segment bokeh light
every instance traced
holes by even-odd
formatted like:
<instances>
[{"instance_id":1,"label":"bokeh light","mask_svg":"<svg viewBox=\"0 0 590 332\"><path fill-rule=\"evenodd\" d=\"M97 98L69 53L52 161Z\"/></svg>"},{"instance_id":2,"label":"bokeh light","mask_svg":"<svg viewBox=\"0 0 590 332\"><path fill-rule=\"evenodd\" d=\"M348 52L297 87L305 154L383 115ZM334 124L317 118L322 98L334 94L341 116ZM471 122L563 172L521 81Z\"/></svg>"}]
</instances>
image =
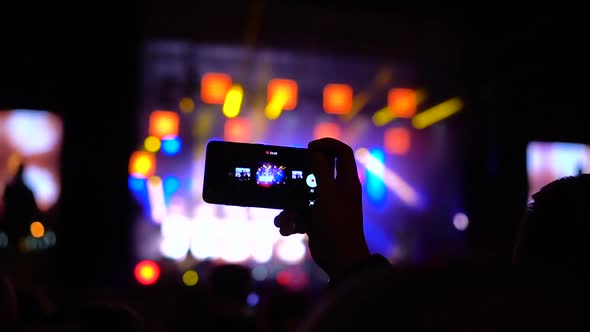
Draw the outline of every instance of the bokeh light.
<instances>
[{"instance_id":1,"label":"bokeh light","mask_svg":"<svg viewBox=\"0 0 590 332\"><path fill-rule=\"evenodd\" d=\"M161 148L163 153L170 156L175 155L181 150L182 146L182 142L180 138L178 137L174 137L172 138L167 138L162 140L162 144Z\"/></svg>"},{"instance_id":2,"label":"bokeh light","mask_svg":"<svg viewBox=\"0 0 590 332\"><path fill-rule=\"evenodd\" d=\"M252 258L258 263L265 263L271 260L273 256L273 250L272 243L267 243L261 242L263 243L258 243L254 246L252 254Z\"/></svg>"},{"instance_id":3,"label":"bokeh light","mask_svg":"<svg viewBox=\"0 0 590 332\"><path fill-rule=\"evenodd\" d=\"M140 262L136 265L134 273L136 279L140 284L145 285L151 285L157 282L159 278L160 274L160 269L158 265L153 261L149 260L145 260Z\"/></svg>"},{"instance_id":4,"label":"bokeh light","mask_svg":"<svg viewBox=\"0 0 590 332\"><path fill-rule=\"evenodd\" d=\"M260 299L259 295L257 293L251 292L247 297L247 302L249 306L254 307L259 303Z\"/></svg>"},{"instance_id":5,"label":"bokeh light","mask_svg":"<svg viewBox=\"0 0 590 332\"><path fill-rule=\"evenodd\" d=\"M303 241L304 236L301 234L294 234L282 240L277 246L277 254L280 259L285 262L290 264L294 264L300 262L305 257L306 251L306 247Z\"/></svg>"},{"instance_id":6,"label":"bokeh light","mask_svg":"<svg viewBox=\"0 0 590 332\"><path fill-rule=\"evenodd\" d=\"M155 173L156 161L154 155L151 153L143 151L136 151L131 155L129 165L129 171L130 175L140 178L147 178L151 176Z\"/></svg>"},{"instance_id":7,"label":"bokeh light","mask_svg":"<svg viewBox=\"0 0 590 332\"><path fill-rule=\"evenodd\" d=\"M189 251L191 242L190 222L190 218L180 215L169 215L171 216L166 216L162 222L161 230L162 240L160 248L161 253L166 257L177 260L180 260L185 258Z\"/></svg>"},{"instance_id":8,"label":"bokeh light","mask_svg":"<svg viewBox=\"0 0 590 332\"><path fill-rule=\"evenodd\" d=\"M154 136L161 139L167 137L174 136L178 136L179 124L179 117L177 113L170 111L154 111L150 114L149 123L149 135Z\"/></svg>"},{"instance_id":9,"label":"bokeh light","mask_svg":"<svg viewBox=\"0 0 590 332\"><path fill-rule=\"evenodd\" d=\"M163 182L164 192L167 196L173 193L178 190L180 186L180 182L177 178L173 176L170 176L165 178Z\"/></svg>"},{"instance_id":10,"label":"bokeh light","mask_svg":"<svg viewBox=\"0 0 590 332\"><path fill-rule=\"evenodd\" d=\"M49 230L45 232L44 238L49 246L54 246L56 242L56 235L53 231Z\"/></svg>"},{"instance_id":11,"label":"bokeh light","mask_svg":"<svg viewBox=\"0 0 590 332\"><path fill-rule=\"evenodd\" d=\"M279 284L282 286L288 286L291 282L292 278L291 274L287 271L282 271L278 273L276 279L278 284Z\"/></svg>"},{"instance_id":12,"label":"bokeh light","mask_svg":"<svg viewBox=\"0 0 590 332\"><path fill-rule=\"evenodd\" d=\"M369 199L373 204L378 205L382 204L385 200L387 192L385 184L383 180L385 172L385 154L383 150L378 148L374 148L369 152L371 159L375 161L372 168L367 168L366 179L366 184L365 188L368 194Z\"/></svg>"},{"instance_id":13,"label":"bokeh light","mask_svg":"<svg viewBox=\"0 0 590 332\"><path fill-rule=\"evenodd\" d=\"M267 119L271 120L275 120L279 118L282 113L283 109L282 107L283 103L281 102L272 101L266 106L265 111L265 115Z\"/></svg>"},{"instance_id":14,"label":"bokeh light","mask_svg":"<svg viewBox=\"0 0 590 332\"><path fill-rule=\"evenodd\" d=\"M404 118L410 118L415 115L417 108L417 98L415 90L398 88L394 88L389 90L388 97L388 106L389 110L395 117Z\"/></svg>"},{"instance_id":15,"label":"bokeh light","mask_svg":"<svg viewBox=\"0 0 590 332\"><path fill-rule=\"evenodd\" d=\"M55 115L45 111L25 110L19 109L10 113L2 129L6 134L9 141L20 154L27 156L49 152L53 150L61 140L62 132L61 123Z\"/></svg>"},{"instance_id":16,"label":"bokeh light","mask_svg":"<svg viewBox=\"0 0 590 332\"><path fill-rule=\"evenodd\" d=\"M193 270L189 270L185 272L184 273L182 277L183 283L188 286L193 286L197 284L199 280L199 276L197 272Z\"/></svg>"},{"instance_id":17,"label":"bokeh light","mask_svg":"<svg viewBox=\"0 0 590 332\"><path fill-rule=\"evenodd\" d=\"M144 145L145 149L149 152L155 153L156 152L160 149L161 145L161 140L154 136L149 136L144 140Z\"/></svg>"},{"instance_id":18,"label":"bokeh light","mask_svg":"<svg viewBox=\"0 0 590 332\"><path fill-rule=\"evenodd\" d=\"M270 104L276 102L277 98L283 101L282 109L288 110L292 110L296 107L297 103L298 93L298 87L297 83L293 80L285 79L273 79L269 82L268 87L267 102Z\"/></svg>"},{"instance_id":19,"label":"bokeh light","mask_svg":"<svg viewBox=\"0 0 590 332\"><path fill-rule=\"evenodd\" d=\"M325 112L331 114L336 114L341 115L350 113L352 109L353 99L353 90L351 86L347 84L329 84L324 87L323 94L323 107Z\"/></svg>"},{"instance_id":20,"label":"bokeh light","mask_svg":"<svg viewBox=\"0 0 590 332\"><path fill-rule=\"evenodd\" d=\"M469 220L466 214L461 212L454 214L453 220L453 224L456 229L460 231L463 231L467 229L469 225Z\"/></svg>"},{"instance_id":21,"label":"bokeh light","mask_svg":"<svg viewBox=\"0 0 590 332\"><path fill-rule=\"evenodd\" d=\"M225 100L227 92L229 91L232 85L232 79L230 75L219 73L207 73L202 76L201 85L201 98L205 103L214 104L223 104Z\"/></svg>"},{"instance_id":22,"label":"bokeh light","mask_svg":"<svg viewBox=\"0 0 590 332\"><path fill-rule=\"evenodd\" d=\"M326 137L330 137L336 139L341 139L341 130L340 126L336 123L331 123L321 122L316 125L314 129L314 139L318 139Z\"/></svg>"},{"instance_id":23,"label":"bokeh light","mask_svg":"<svg viewBox=\"0 0 590 332\"><path fill-rule=\"evenodd\" d=\"M190 113L194 111L195 105L193 99L189 97L185 97L181 99L179 103L179 109L184 113Z\"/></svg>"},{"instance_id":24,"label":"bokeh light","mask_svg":"<svg viewBox=\"0 0 590 332\"><path fill-rule=\"evenodd\" d=\"M236 84L228 91L222 108L224 115L228 118L233 118L237 116L240 112L240 110L243 98L244 91L242 86Z\"/></svg>"},{"instance_id":25,"label":"bokeh light","mask_svg":"<svg viewBox=\"0 0 590 332\"><path fill-rule=\"evenodd\" d=\"M385 107L373 113L372 120L376 127L382 127L390 122L395 119L395 116L389 111L389 107Z\"/></svg>"},{"instance_id":26,"label":"bokeh light","mask_svg":"<svg viewBox=\"0 0 590 332\"><path fill-rule=\"evenodd\" d=\"M157 223L161 223L167 215L167 210L165 202L165 197L163 188L162 179L157 176L153 176L148 179L147 184L148 199L151 212L151 216L153 221Z\"/></svg>"},{"instance_id":27,"label":"bokeh light","mask_svg":"<svg viewBox=\"0 0 590 332\"><path fill-rule=\"evenodd\" d=\"M245 118L234 118L232 119L226 119L224 126L224 138L226 141L239 142L249 142L251 135L251 125L249 120Z\"/></svg>"},{"instance_id":28,"label":"bokeh light","mask_svg":"<svg viewBox=\"0 0 590 332\"><path fill-rule=\"evenodd\" d=\"M25 184L31 189L34 194L35 200L38 206L42 210L46 210L58 201L60 190L60 186L54 174L50 170L36 166L28 166L25 167L23 176Z\"/></svg>"},{"instance_id":29,"label":"bokeh light","mask_svg":"<svg viewBox=\"0 0 590 332\"><path fill-rule=\"evenodd\" d=\"M252 269L252 278L257 281L261 281L265 280L268 276L268 270L265 266L261 265L258 265Z\"/></svg>"},{"instance_id":30,"label":"bokeh light","mask_svg":"<svg viewBox=\"0 0 590 332\"><path fill-rule=\"evenodd\" d=\"M397 127L399 128L389 128L385 131L384 138L384 147L386 152L390 154L402 155L407 154L410 149L411 142L411 138L409 130L405 128Z\"/></svg>"},{"instance_id":31,"label":"bokeh light","mask_svg":"<svg viewBox=\"0 0 590 332\"><path fill-rule=\"evenodd\" d=\"M132 176L129 176L128 181L128 185L131 190L135 192L141 192L145 190L146 186L145 179Z\"/></svg>"},{"instance_id":32,"label":"bokeh light","mask_svg":"<svg viewBox=\"0 0 590 332\"><path fill-rule=\"evenodd\" d=\"M45 229L44 225L40 222L38 221L34 221L36 222L31 223L30 227L30 231L31 235L35 238L39 238L43 237L45 233Z\"/></svg>"},{"instance_id":33,"label":"bokeh light","mask_svg":"<svg viewBox=\"0 0 590 332\"><path fill-rule=\"evenodd\" d=\"M455 97L430 108L418 114L412 118L412 123L415 128L420 129L424 129L437 123L443 120L460 111L463 107L463 102L459 97Z\"/></svg>"}]
</instances>

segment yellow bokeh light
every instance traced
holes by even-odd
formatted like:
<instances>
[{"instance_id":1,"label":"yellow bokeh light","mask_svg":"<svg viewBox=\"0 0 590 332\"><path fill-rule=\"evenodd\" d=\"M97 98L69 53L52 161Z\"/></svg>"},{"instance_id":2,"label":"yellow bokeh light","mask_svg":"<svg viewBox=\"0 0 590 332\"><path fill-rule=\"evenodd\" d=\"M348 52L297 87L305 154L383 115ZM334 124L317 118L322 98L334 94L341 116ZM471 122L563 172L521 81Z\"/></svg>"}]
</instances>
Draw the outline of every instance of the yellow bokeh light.
<instances>
[{"instance_id":1,"label":"yellow bokeh light","mask_svg":"<svg viewBox=\"0 0 590 332\"><path fill-rule=\"evenodd\" d=\"M129 167L129 173L133 176L143 178L147 178L153 175L156 169L156 160L154 154L144 151L136 151L130 156Z\"/></svg>"},{"instance_id":2,"label":"yellow bokeh light","mask_svg":"<svg viewBox=\"0 0 590 332\"><path fill-rule=\"evenodd\" d=\"M287 96L279 90L268 104L265 109L265 116L270 120L274 120L278 118L281 114L287 100Z\"/></svg>"},{"instance_id":3,"label":"yellow bokeh light","mask_svg":"<svg viewBox=\"0 0 590 332\"><path fill-rule=\"evenodd\" d=\"M152 163L150 159L146 156L140 156L136 161L135 167L138 172L141 173L145 173L149 172L150 168L152 167Z\"/></svg>"},{"instance_id":4,"label":"yellow bokeh light","mask_svg":"<svg viewBox=\"0 0 590 332\"><path fill-rule=\"evenodd\" d=\"M156 152L160 149L161 145L161 142L157 137L153 136L149 136L145 139L144 144L144 146L147 151L150 152Z\"/></svg>"},{"instance_id":5,"label":"yellow bokeh light","mask_svg":"<svg viewBox=\"0 0 590 332\"><path fill-rule=\"evenodd\" d=\"M184 284L188 286L193 286L197 284L198 283L199 277L196 271L192 270L189 270L185 272L182 277Z\"/></svg>"},{"instance_id":6,"label":"yellow bokeh light","mask_svg":"<svg viewBox=\"0 0 590 332\"><path fill-rule=\"evenodd\" d=\"M278 107L273 107L273 105L268 105L265 109L265 116L270 120L275 120L280 116L282 112L282 108Z\"/></svg>"},{"instance_id":7,"label":"yellow bokeh light","mask_svg":"<svg viewBox=\"0 0 590 332\"><path fill-rule=\"evenodd\" d=\"M42 223L38 221L34 221L36 222L31 223L30 228L31 235L36 238L40 238L44 236L45 232L45 229Z\"/></svg>"},{"instance_id":8,"label":"yellow bokeh light","mask_svg":"<svg viewBox=\"0 0 590 332\"><path fill-rule=\"evenodd\" d=\"M455 97L439 104L416 115L412 119L412 123L415 128L419 129L423 129L449 117L450 116L460 111L463 107L463 102L459 97Z\"/></svg>"},{"instance_id":9,"label":"yellow bokeh light","mask_svg":"<svg viewBox=\"0 0 590 332\"><path fill-rule=\"evenodd\" d=\"M377 126L383 126L395 119L395 116L390 112L388 107L384 107L373 114L372 119L373 123Z\"/></svg>"},{"instance_id":10,"label":"yellow bokeh light","mask_svg":"<svg viewBox=\"0 0 590 332\"><path fill-rule=\"evenodd\" d=\"M158 176L153 176L148 179L149 184L155 187L156 186L160 186L162 183L162 181L160 177Z\"/></svg>"},{"instance_id":11,"label":"yellow bokeh light","mask_svg":"<svg viewBox=\"0 0 590 332\"><path fill-rule=\"evenodd\" d=\"M185 97L180 100L179 105L181 112L186 113L190 113L194 111L195 105L193 99L189 97Z\"/></svg>"},{"instance_id":12,"label":"yellow bokeh light","mask_svg":"<svg viewBox=\"0 0 590 332\"><path fill-rule=\"evenodd\" d=\"M149 267L145 267L140 270L140 276L144 279L151 279L153 278L155 274L155 270L153 268Z\"/></svg>"},{"instance_id":13,"label":"yellow bokeh light","mask_svg":"<svg viewBox=\"0 0 590 332\"><path fill-rule=\"evenodd\" d=\"M243 98L243 90L242 86L238 85L233 85L231 89L227 92L223 106L223 112L226 117L230 118L234 118L239 114Z\"/></svg>"}]
</instances>

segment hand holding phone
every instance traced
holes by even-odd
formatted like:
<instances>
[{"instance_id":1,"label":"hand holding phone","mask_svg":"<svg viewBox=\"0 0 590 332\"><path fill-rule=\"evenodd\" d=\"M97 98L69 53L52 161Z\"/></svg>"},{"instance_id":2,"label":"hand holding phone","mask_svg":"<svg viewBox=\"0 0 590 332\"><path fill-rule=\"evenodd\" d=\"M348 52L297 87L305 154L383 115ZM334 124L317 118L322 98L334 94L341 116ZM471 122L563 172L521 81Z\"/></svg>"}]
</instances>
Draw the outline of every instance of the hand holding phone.
<instances>
[{"instance_id":1,"label":"hand holding phone","mask_svg":"<svg viewBox=\"0 0 590 332\"><path fill-rule=\"evenodd\" d=\"M348 273L356 266L365 262L371 257L365 238L363 229L362 190L358 176L354 152L349 146L339 141L329 138L309 142L308 150L311 156L311 170L317 177L318 188L316 197L317 203L309 212L296 209L286 209L275 218L275 225L280 228L281 234L285 236L301 232L299 228L302 224L307 227L306 232L309 237L309 246L312 257L317 264L334 280L341 278Z\"/></svg>"}]
</instances>

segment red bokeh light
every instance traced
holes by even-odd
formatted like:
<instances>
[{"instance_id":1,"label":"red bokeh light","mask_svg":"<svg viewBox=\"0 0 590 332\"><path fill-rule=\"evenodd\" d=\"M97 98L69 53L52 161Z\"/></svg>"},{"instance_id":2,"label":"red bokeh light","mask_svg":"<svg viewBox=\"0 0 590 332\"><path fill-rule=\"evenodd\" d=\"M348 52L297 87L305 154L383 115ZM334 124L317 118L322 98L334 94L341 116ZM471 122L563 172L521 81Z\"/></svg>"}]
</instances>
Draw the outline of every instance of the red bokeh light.
<instances>
[{"instance_id":1,"label":"red bokeh light","mask_svg":"<svg viewBox=\"0 0 590 332\"><path fill-rule=\"evenodd\" d=\"M341 136L341 130L339 125L335 123L320 123L315 126L314 131L314 139L318 139L326 137L330 137L339 140Z\"/></svg>"},{"instance_id":2,"label":"red bokeh light","mask_svg":"<svg viewBox=\"0 0 590 332\"><path fill-rule=\"evenodd\" d=\"M283 286L288 286L291 282L291 278L292 280L290 273L287 271L282 271L278 273L276 278L278 283Z\"/></svg>"},{"instance_id":3,"label":"red bokeh light","mask_svg":"<svg viewBox=\"0 0 590 332\"><path fill-rule=\"evenodd\" d=\"M224 126L224 138L226 141L239 142L249 142L251 135L251 125L249 120L245 118L232 118L230 119L226 119Z\"/></svg>"},{"instance_id":4,"label":"red bokeh light","mask_svg":"<svg viewBox=\"0 0 590 332\"><path fill-rule=\"evenodd\" d=\"M291 110L295 108L297 104L298 92L298 87L297 83L293 80L285 79L272 79L268 85L267 100L270 104L274 97L278 95L282 96L285 100L285 104L283 105L283 109L287 110Z\"/></svg>"},{"instance_id":5,"label":"red bokeh light","mask_svg":"<svg viewBox=\"0 0 590 332\"><path fill-rule=\"evenodd\" d=\"M151 153L143 151L136 151L131 155L129 163L129 171L130 175L140 178L148 178L155 174L156 166L156 160L155 156Z\"/></svg>"},{"instance_id":6,"label":"red bokeh light","mask_svg":"<svg viewBox=\"0 0 590 332\"><path fill-rule=\"evenodd\" d=\"M324 87L323 94L323 108L326 113L335 114L341 115L350 113L352 109L353 99L353 90L351 86L346 84L329 84Z\"/></svg>"},{"instance_id":7,"label":"red bokeh light","mask_svg":"<svg viewBox=\"0 0 590 332\"><path fill-rule=\"evenodd\" d=\"M178 136L179 124L179 117L177 113L170 111L158 111L151 112L149 120L149 134L156 137L161 139L167 137Z\"/></svg>"},{"instance_id":8,"label":"red bokeh light","mask_svg":"<svg viewBox=\"0 0 590 332\"><path fill-rule=\"evenodd\" d=\"M226 96L232 85L232 79L230 75L219 73L208 73L203 75L201 82L201 98L205 103L214 104L223 104Z\"/></svg>"},{"instance_id":9,"label":"red bokeh light","mask_svg":"<svg viewBox=\"0 0 590 332\"><path fill-rule=\"evenodd\" d=\"M411 139L409 130L405 128L388 128L385 133L384 138L384 146L387 153L393 154L404 155L409 151L411 143Z\"/></svg>"},{"instance_id":10,"label":"red bokeh light","mask_svg":"<svg viewBox=\"0 0 590 332\"><path fill-rule=\"evenodd\" d=\"M276 279L278 284L282 286L291 290L301 290L306 288L309 284L310 280L308 274L304 271L296 268L294 269L284 270L278 273Z\"/></svg>"},{"instance_id":11,"label":"red bokeh light","mask_svg":"<svg viewBox=\"0 0 590 332\"><path fill-rule=\"evenodd\" d=\"M149 260L145 260L140 262L136 265L135 272L135 277L138 282L143 285L151 285L155 283L159 279L160 273L160 269L158 265L153 261Z\"/></svg>"},{"instance_id":12,"label":"red bokeh light","mask_svg":"<svg viewBox=\"0 0 590 332\"><path fill-rule=\"evenodd\" d=\"M417 98L416 91L409 89L395 88L388 91L388 106L389 110L394 116L402 118L409 118L413 117L416 113L417 107Z\"/></svg>"}]
</instances>

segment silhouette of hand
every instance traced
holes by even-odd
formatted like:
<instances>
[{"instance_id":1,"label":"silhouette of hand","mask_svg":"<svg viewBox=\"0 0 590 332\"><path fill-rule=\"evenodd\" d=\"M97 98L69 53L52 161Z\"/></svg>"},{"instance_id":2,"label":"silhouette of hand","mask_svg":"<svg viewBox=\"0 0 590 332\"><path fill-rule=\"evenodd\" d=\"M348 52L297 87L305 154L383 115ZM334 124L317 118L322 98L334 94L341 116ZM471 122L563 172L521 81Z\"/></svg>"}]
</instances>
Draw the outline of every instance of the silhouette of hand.
<instances>
[{"instance_id":1,"label":"silhouette of hand","mask_svg":"<svg viewBox=\"0 0 590 332\"><path fill-rule=\"evenodd\" d=\"M313 152L312 170L315 175L318 185L316 189L317 195L316 204L309 214L296 210L284 210L275 219L275 225L280 228L280 232L284 237L298 232L296 225L301 222L303 217L310 219L304 221L308 228L306 232L309 238L309 247L312 258L328 275L331 279L338 278L349 271L355 266L369 259L370 253L365 240L363 228L362 199L361 185L358 176L353 150L347 145L330 137L309 142L308 148ZM334 167L337 173L334 177Z\"/></svg>"}]
</instances>

